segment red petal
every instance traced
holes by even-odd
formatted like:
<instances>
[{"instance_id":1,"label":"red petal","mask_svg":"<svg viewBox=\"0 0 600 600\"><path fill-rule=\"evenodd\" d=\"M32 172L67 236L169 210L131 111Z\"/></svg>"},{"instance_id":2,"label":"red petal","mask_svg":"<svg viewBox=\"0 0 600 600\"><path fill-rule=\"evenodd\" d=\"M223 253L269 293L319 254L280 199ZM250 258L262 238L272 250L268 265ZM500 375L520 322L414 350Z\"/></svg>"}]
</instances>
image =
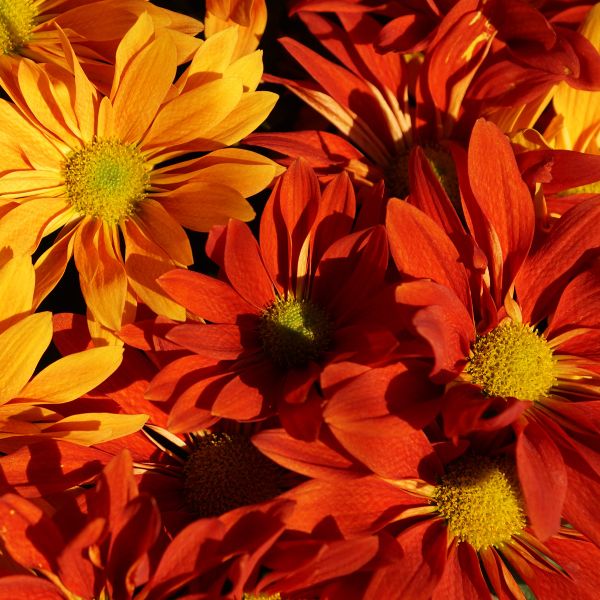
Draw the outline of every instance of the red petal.
<instances>
[{"instance_id":1,"label":"red petal","mask_svg":"<svg viewBox=\"0 0 600 600\"><path fill-rule=\"evenodd\" d=\"M237 358L244 350L242 339L243 332L239 326L231 324L186 324L173 327L167 335L167 339L197 354L215 359L215 362L219 360L232 360Z\"/></svg>"},{"instance_id":2,"label":"red petal","mask_svg":"<svg viewBox=\"0 0 600 600\"><path fill-rule=\"evenodd\" d=\"M159 278L159 284L171 297L194 314L213 323L235 323L241 314L256 313L256 308L247 302L234 291L231 286L224 282L200 273L179 269L168 272Z\"/></svg>"},{"instance_id":3,"label":"red petal","mask_svg":"<svg viewBox=\"0 0 600 600\"><path fill-rule=\"evenodd\" d=\"M0 578L0 597L13 600L64 600L64 596L53 584L46 580L39 577L20 575L14 575Z\"/></svg>"},{"instance_id":4,"label":"red petal","mask_svg":"<svg viewBox=\"0 0 600 600\"><path fill-rule=\"evenodd\" d=\"M247 225L239 221L231 220L227 228L224 261L226 275L234 289L248 302L258 309L263 309L275 300L273 285L262 260L260 250L256 241Z\"/></svg>"},{"instance_id":5,"label":"red petal","mask_svg":"<svg viewBox=\"0 0 600 600\"><path fill-rule=\"evenodd\" d=\"M536 535L540 540L544 541L557 532L560 526L563 504L567 490L567 475L564 463L560 452L548 434L537 423L530 421L517 439L516 450L516 457L519 477L529 518L533 529Z\"/></svg>"},{"instance_id":6,"label":"red petal","mask_svg":"<svg viewBox=\"0 0 600 600\"><path fill-rule=\"evenodd\" d=\"M503 261L502 280L496 272L497 284L502 284L502 289L495 289L495 298L498 304L502 304L504 297L529 251L532 240L535 222L533 202L526 185L522 179L508 139L493 123L480 119L474 126L469 146L468 159L469 177L473 193L483 213L499 242L501 256L488 256L492 265Z\"/></svg>"}]
</instances>

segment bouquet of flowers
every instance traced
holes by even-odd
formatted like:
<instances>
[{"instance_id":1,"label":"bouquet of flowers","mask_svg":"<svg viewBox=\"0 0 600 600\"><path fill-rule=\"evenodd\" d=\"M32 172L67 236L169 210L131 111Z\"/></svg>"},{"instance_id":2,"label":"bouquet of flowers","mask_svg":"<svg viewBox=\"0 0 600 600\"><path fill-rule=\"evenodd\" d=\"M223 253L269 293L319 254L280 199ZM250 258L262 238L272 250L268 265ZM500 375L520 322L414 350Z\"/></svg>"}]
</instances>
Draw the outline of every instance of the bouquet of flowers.
<instances>
[{"instance_id":1,"label":"bouquet of flowers","mask_svg":"<svg viewBox=\"0 0 600 600\"><path fill-rule=\"evenodd\" d=\"M555 600L597 598L600 582L600 5L588 0L170 0L0 0L0 598L8 600Z\"/></svg>"}]
</instances>

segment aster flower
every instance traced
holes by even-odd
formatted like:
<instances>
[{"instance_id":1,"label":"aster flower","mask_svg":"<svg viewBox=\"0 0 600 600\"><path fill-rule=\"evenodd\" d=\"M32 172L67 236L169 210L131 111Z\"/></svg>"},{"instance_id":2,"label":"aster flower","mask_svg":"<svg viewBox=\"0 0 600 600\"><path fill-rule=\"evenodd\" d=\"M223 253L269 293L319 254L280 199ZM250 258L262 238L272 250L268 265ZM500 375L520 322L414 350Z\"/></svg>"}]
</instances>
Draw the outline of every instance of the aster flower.
<instances>
[{"instance_id":1,"label":"aster flower","mask_svg":"<svg viewBox=\"0 0 600 600\"><path fill-rule=\"evenodd\" d=\"M354 584L361 592L361 598L463 598L524 597L518 582L525 582L538 598L582 597L593 599L598 583L596 565L600 555L598 546L572 528L566 527L545 542L536 537L529 522L513 456L491 446L491 454L474 447L467 453L444 442L437 443L435 452L425 439L409 453L398 456L395 430L402 425L407 430L407 422L388 414L386 424L391 425L389 438L384 432L386 425L380 424L377 444L370 439L368 425L377 423L378 419L359 409L364 427L356 431L355 441L344 444L344 452L329 444L295 441L281 431L263 432L254 438L261 450L282 465L315 476L289 520L289 526L309 531L324 518L332 519L346 538L355 539L377 532L391 534L400 547L400 553L370 572L357 573ZM358 399L383 404L383 399L367 387L373 378L369 372L338 391L330 401L340 415L344 412L344 403L358 391ZM418 476L407 477L407 459L415 461L421 457ZM346 410L349 419L357 410Z\"/></svg>"},{"instance_id":2,"label":"aster flower","mask_svg":"<svg viewBox=\"0 0 600 600\"><path fill-rule=\"evenodd\" d=\"M152 400L175 400L168 425L172 431L191 431L210 425L222 417L244 421L266 418L275 412L296 435L312 437L319 424L320 401L311 389L326 364L343 360L367 365L385 358L398 344L382 322L385 292L393 292L384 282L388 259L384 228L376 227L351 233L355 208L353 189L345 175L333 180L321 194L314 172L299 160L278 181L261 217L260 247L245 224L232 220L225 229L214 231L207 247L210 257L222 267L220 280L197 273L174 271L160 278L160 285L193 314L209 322L163 327L163 338L195 353L171 362L153 380L145 396Z\"/></svg>"},{"instance_id":3,"label":"aster flower","mask_svg":"<svg viewBox=\"0 0 600 600\"><path fill-rule=\"evenodd\" d=\"M443 222L443 213L426 208L426 213L398 200L390 202L387 222L393 257L400 271L421 281L400 285L397 292L398 301L414 307L413 327L430 343L434 361L431 377L447 386L442 406L445 434L456 439L473 431L499 430L513 423L518 471L533 529L543 540L558 529L561 513L576 527L597 542L597 524L589 517L590 505L576 494L582 476L594 488L600 482L594 467L598 450L595 413L600 391L599 383L597 306L600 281L597 265L600 240L593 225L600 211L597 197L568 210L546 236L533 243L534 211L531 198L519 174L509 142L491 122L479 121L473 130L469 150L468 186L462 186L466 219L476 243L477 266L465 254L459 231L451 230L452 221ZM548 493L546 470L552 471L552 494Z\"/></svg>"},{"instance_id":4,"label":"aster flower","mask_svg":"<svg viewBox=\"0 0 600 600\"><path fill-rule=\"evenodd\" d=\"M44 63L56 63L68 69L69 65L62 47L62 37L56 26L60 27L71 42L74 52L91 78L100 83L109 84L112 77L110 64L114 64L116 50L120 41L142 13L147 13L158 30L169 30L173 45L176 50L178 65L187 62L201 43L193 37L202 30L202 24L194 19L155 5L145 0L134 0L125 4L116 0L5 0L0 7L0 68L7 69L13 63L25 58Z\"/></svg>"},{"instance_id":5,"label":"aster flower","mask_svg":"<svg viewBox=\"0 0 600 600\"><path fill-rule=\"evenodd\" d=\"M45 68L23 60L3 82L15 103L0 102L0 135L5 168L0 179L0 199L9 209L0 222L0 243L13 245L16 253L34 253L42 237L61 229L52 246L36 260L36 305L56 284L73 254L91 319L114 331L133 314L137 295L157 313L182 320L185 311L165 296L155 281L162 272L192 263L191 248L182 226L203 231L234 216L248 221L255 214L244 197L262 190L278 171L271 161L251 152L224 148L242 138L265 118L276 100L275 94L254 91L261 75L261 59L257 52L232 63L230 58L238 40L235 28L223 31L204 43L185 73L174 83L178 56L168 33L155 29L149 15L143 14L125 36L119 48L111 94L105 97L90 84L66 39L64 49L74 75L57 67ZM183 163L180 157L192 151L209 153ZM124 238L125 257L121 252L120 235Z\"/></svg>"}]
</instances>

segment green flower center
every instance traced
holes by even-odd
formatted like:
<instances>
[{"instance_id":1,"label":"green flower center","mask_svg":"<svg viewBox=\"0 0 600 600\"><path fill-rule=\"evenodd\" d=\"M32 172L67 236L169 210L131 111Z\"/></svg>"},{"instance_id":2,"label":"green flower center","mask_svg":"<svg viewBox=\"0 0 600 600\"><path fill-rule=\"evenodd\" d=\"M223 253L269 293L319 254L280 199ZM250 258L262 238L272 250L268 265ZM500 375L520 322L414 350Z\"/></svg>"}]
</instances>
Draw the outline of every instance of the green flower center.
<instances>
[{"instance_id":1,"label":"green flower center","mask_svg":"<svg viewBox=\"0 0 600 600\"><path fill-rule=\"evenodd\" d=\"M98 139L80 149L70 153L65 162L63 171L68 199L71 204L79 213L104 220L110 224L115 224L135 213L138 203L145 198L149 182L149 168L139 150L133 145L128 145L112 139Z\"/></svg>"},{"instance_id":2,"label":"green flower center","mask_svg":"<svg viewBox=\"0 0 600 600\"><path fill-rule=\"evenodd\" d=\"M16 51L20 48L30 39L32 31L35 25L35 20L38 14L38 11L33 0L0 0L0 49L4 55Z\"/></svg>"},{"instance_id":3,"label":"green flower center","mask_svg":"<svg viewBox=\"0 0 600 600\"><path fill-rule=\"evenodd\" d=\"M450 153L442 147L437 145L421 146L435 175L446 192L454 207L460 212L461 208L459 185L455 165ZM385 172L385 179L390 195L403 199L410 194L409 179L409 159L410 151L404 151L396 156L392 164Z\"/></svg>"},{"instance_id":4,"label":"green flower center","mask_svg":"<svg viewBox=\"0 0 600 600\"><path fill-rule=\"evenodd\" d=\"M326 312L321 308L306 300L287 299L275 301L262 313L260 321L259 332L266 354L279 366L283 368L302 367L312 360L318 360L323 352L330 346L332 339L332 324Z\"/></svg>"},{"instance_id":5,"label":"green flower center","mask_svg":"<svg viewBox=\"0 0 600 600\"><path fill-rule=\"evenodd\" d=\"M433 496L440 514L446 521L450 533L461 542L467 542L477 551L493 546L497 547L508 541L523 530L526 523L520 490L513 463L505 459L480 456L469 456L448 465L446 474L442 478Z\"/></svg>"},{"instance_id":6,"label":"green flower center","mask_svg":"<svg viewBox=\"0 0 600 600\"><path fill-rule=\"evenodd\" d=\"M252 443L249 438L240 434L208 433L199 437L184 467L184 496L188 510L202 518L219 516L233 509L258 503L272 499L284 491L283 469L260 452Z\"/></svg>"},{"instance_id":7,"label":"green flower center","mask_svg":"<svg viewBox=\"0 0 600 600\"><path fill-rule=\"evenodd\" d=\"M546 339L534 331L532 327L511 321L504 321L493 330L477 339L472 349L471 356L465 370L471 377L473 383L482 387L484 393L490 396L513 397L522 400L536 401L545 396L556 383L556 359Z\"/></svg>"}]
</instances>

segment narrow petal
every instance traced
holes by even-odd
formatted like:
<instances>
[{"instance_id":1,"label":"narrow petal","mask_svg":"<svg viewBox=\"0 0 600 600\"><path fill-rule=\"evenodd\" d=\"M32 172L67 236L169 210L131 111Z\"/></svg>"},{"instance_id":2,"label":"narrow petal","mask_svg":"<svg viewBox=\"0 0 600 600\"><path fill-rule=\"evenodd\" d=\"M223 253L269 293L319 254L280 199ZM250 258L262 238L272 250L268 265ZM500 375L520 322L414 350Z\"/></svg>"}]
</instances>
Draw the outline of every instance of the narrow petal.
<instances>
[{"instance_id":1,"label":"narrow petal","mask_svg":"<svg viewBox=\"0 0 600 600\"><path fill-rule=\"evenodd\" d=\"M96 387L111 375L121 363L123 352L123 347L107 346L87 350L61 358L51 364L35 376L19 393L19 398L37 400L42 404L68 402L78 398Z\"/></svg>"},{"instance_id":2,"label":"narrow petal","mask_svg":"<svg viewBox=\"0 0 600 600\"><path fill-rule=\"evenodd\" d=\"M50 312L43 312L26 317L5 331L0 336L0 362L3 366L0 375L0 404L4 404L16 396L30 379L39 361L50 343L52 336L52 318Z\"/></svg>"}]
</instances>

